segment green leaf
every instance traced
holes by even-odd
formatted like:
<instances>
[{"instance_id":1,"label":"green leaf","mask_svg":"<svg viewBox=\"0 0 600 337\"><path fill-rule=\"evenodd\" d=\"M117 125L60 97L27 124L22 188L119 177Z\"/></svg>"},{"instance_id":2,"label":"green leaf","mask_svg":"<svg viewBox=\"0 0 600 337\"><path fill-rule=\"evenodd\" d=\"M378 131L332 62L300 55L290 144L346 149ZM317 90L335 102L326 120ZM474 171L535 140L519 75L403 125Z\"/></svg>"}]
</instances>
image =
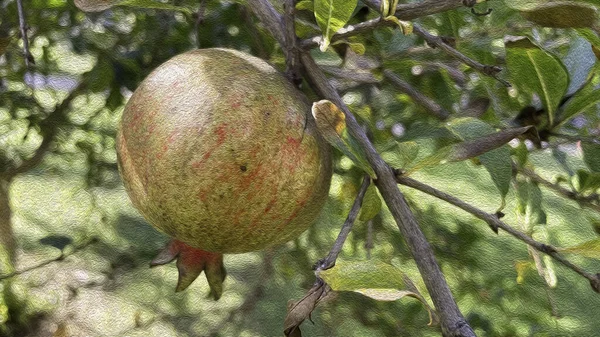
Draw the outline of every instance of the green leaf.
<instances>
[{"instance_id":1,"label":"green leaf","mask_svg":"<svg viewBox=\"0 0 600 337\"><path fill-rule=\"evenodd\" d=\"M314 9L314 5L313 0L302 0L297 3L295 7L297 11L298 10L308 10L312 12Z\"/></svg>"},{"instance_id":2,"label":"green leaf","mask_svg":"<svg viewBox=\"0 0 600 337\"><path fill-rule=\"evenodd\" d=\"M514 128L510 128L481 137L475 138L471 140L460 143L454 146L448 160L451 161L460 161L480 156L504 145L516 137L528 131L533 127L527 125L526 127Z\"/></svg>"},{"instance_id":3,"label":"green leaf","mask_svg":"<svg viewBox=\"0 0 600 337\"><path fill-rule=\"evenodd\" d=\"M545 27L562 28L577 28L592 27L598 18L596 9L589 5L582 3L578 3L570 1L561 1L559 2L552 2L539 5L532 9L524 11L521 11L521 15L526 19L537 24Z\"/></svg>"},{"instance_id":4,"label":"green leaf","mask_svg":"<svg viewBox=\"0 0 600 337\"><path fill-rule=\"evenodd\" d=\"M506 51L506 61L510 74L512 84L520 91L527 94L536 93L540 98L548 115L550 125L553 125L556 112L560 102L565 94L568 87L569 79L568 73L565 67L557 57L545 51L534 44L527 38L520 38L505 43Z\"/></svg>"},{"instance_id":5,"label":"green leaf","mask_svg":"<svg viewBox=\"0 0 600 337\"><path fill-rule=\"evenodd\" d=\"M590 169L591 171L600 173L600 144L586 143L582 143L581 145L583 153L583 158L586 164Z\"/></svg>"},{"instance_id":6,"label":"green leaf","mask_svg":"<svg viewBox=\"0 0 600 337\"><path fill-rule=\"evenodd\" d=\"M542 193L539 187L535 183L521 181L517 181L516 187L517 191L517 212L524 217L524 222L522 223L524 231L528 233L532 233L534 226L547 223L547 218L542 206Z\"/></svg>"},{"instance_id":7,"label":"green leaf","mask_svg":"<svg viewBox=\"0 0 600 337\"><path fill-rule=\"evenodd\" d=\"M334 291L350 291L359 293L379 301L395 301L407 296L413 297L419 300L428 310L430 317L430 323L433 319L432 312L424 298L415 289L411 290L407 288L414 288L410 282L401 270L389 264L379 261L358 261L354 262L338 261L333 268L325 270L319 272L318 276L324 280Z\"/></svg>"},{"instance_id":8,"label":"green leaf","mask_svg":"<svg viewBox=\"0 0 600 337\"><path fill-rule=\"evenodd\" d=\"M573 117L590 109L600 103L600 89L595 89L596 83L593 75L568 101L561 110L559 125L565 123ZM598 71L599 67L592 67L592 72Z\"/></svg>"},{"instance_id":9,"label":"green leaf","mask_svg":"<svg viewBox=\"0 0 600 337\"><path fill-rule=\"evenodd\" d=\"M589 191L593 192L600 188L600 172L590 172L583 170L578 170L572 179L573 185L575 189L579 192L585 192Z\"/></svg>"},{"instance_id":10,"label":"green leaf","mask_svg":"<svg viewBox=\"0 0 600 337\"><path fill-rule=\"evenodd\" d=\"M320 49L323 53L328 48L332 36L348 22L357 5L357 0L314 0L314 11L316 20L323 33L323 37L320 43Z\"/></svg>"},{"instance_id":11,"label":"green leaf","mask_svg":"<svg viewBox=\"0 0 600 337\"><path fill-rule=\"evenodd\" d=\"M376 179L376 175L367 160L363 152L354 139L348 132L345 121L345 114L334 104L327 100L322 100L314 103L311 110L320 133L329 143L347 156L359 167L369 174L371 178Z\"/></svg>"},{"instance_id":12,"label":"green leaf","mask_svg":"<svg viewBox=\"0 0 600 337\"><path fill-rule=\"evenodd\" d=\"M583 37L588 40L592 46L592 50L596 57L596 59L600 59L600 37L590 29L586 28L579 28L581 29L577 29L577 32Z\"/></svg>"},{"instance_id":13,"label":"green leaf","mask_svg":"<svg viewBox=\"0 0 600 337\"><path fill-rule=\"evenodd\" d=\"M372 219L380 212L382 204L381 200L377 192L377 190L374 184L371 184L368 188L364 196L362 204L358 218L362 221L367 221Z\"/></svg>"},{"instance_id":14,"label":"green leaf","mask_svg":"<svg viewBox=\"0 0 600 337\"><path fill-rule=\"evenodd\" d=\"M490 175L501 195L503 204L509 189L510 182L512 178L512 164L510 156L510 149L506 144L499 147L488 151L477 156ZM517 128L510 131L495 133L495 129L486 123L475 118L468 117L453 120L447 123L447 128L454 134L461 139L467 141L487 136L490 137L485 141L488 143L487 148L492 148L495 141L501 141L508 136L525 132L529 128ZM472 147L474 143L466 142ZM459 147L463 153L464 148ZM471 151L475 154L479 151Z\"/></svg>"},{"instance_id":15,"label":"green leaf","mask_svg":"<svg viewBox=\"0 0 600 337\"><path fill-rule=\"evenodd\" d=\"M405 168L415 160L419 152L419 145L414 141L400 142L394 141L393 145L382 153L382 156L386 162L395 168Z\"/></svg>"},{"instance_id":16,"label":"green leaf","mask_svg":"<svg viewBox=\"0 0 600 337\"><path fill-rule=\"evenodd\" d=\"M562 249L559 250L566 253L571 253L587 257L596 259L600 259L600 237L592 240L588 241L576 246Z\"/></svg>"}]
</instances>

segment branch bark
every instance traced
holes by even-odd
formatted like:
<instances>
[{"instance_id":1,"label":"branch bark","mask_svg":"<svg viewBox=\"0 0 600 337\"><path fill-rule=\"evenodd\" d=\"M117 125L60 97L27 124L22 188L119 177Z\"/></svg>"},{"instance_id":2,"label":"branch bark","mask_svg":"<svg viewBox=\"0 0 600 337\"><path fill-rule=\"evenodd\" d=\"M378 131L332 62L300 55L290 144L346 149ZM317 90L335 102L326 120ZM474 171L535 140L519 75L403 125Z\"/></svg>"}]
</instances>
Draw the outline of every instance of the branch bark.
<instances>
[{"instance_id":1,"label":"branch bark","mask_svg":"<svg viewBox=\"0 0 600 337\"><path fill-rule=\"evenodd\" d=\"M417 90L408 83L395 74L391 70L387 69L383 73L386 78L397 88L408 95L410 97L418 104L422 106L427 111L437 118L442 121L443 121L450 117L450 113L436 102L434 101Z\"/></svg>"},{"instance_id":2,"label":"branch bark","mask_svg":"<svg viewBox=\"0 0 600 337\"><path fill-rule=\"evenodd\" d=\"M595 291L600 293L600 274L592 274L575 265L559 254L557 248L537 241L525 234L513 228L499 219L496 215L488 213L473 206L455 197L408 177L400 175L396 175L396 179L398 183L415 189L445 201L467 212L484 221L495 231L499 228L505 231L514 237L524 242L535 249L550 256L561 264L574 271L588 280Z\"/></svg>"},{"instance_id":3,"label":"branch bark","mask_svg":"<svg viewBox=\"0 0 600 337\"><path fill-rule=\"evenodd\" d=\"M552 183L546 180L537 174L533 171L527 168L519 167L513 163L513 168L520 174L531 179L531 180L544 186L567 198L578 202L581 206L586 207L595 211L600 212L600 204L591 203L594 201L600 202L598 194L593 194L589 196L583 196L573 191L567 189L557 184Z\"/></svg>"},{"instance_id":4,"label":"branch bark","mask_svg":"<svg viewBox=\"0 0 600 337\"><path fill-rule=\"evenodd\" d=\"M380 191L409 247L440 317L440 321L443 336L476 336L458 308L443 274L435 258L431 247L420 229L418 224L397 185L393 171L381 158L359 124L313 59L310 54L303 52L301 58L305 73L314 90L321 96L328 99L342 109L346 115L346 123L351 135L356 139L365 152L368 160L377 175L376 185ZM249 0L252 10L264 23L280 44L284 46L286 42L282 32L284 31L280 16L267 0Z\"/></svg>"},{"instance_id":5,"label":"branch bark","mask_svg":"<svg viewBox=\"0 0 600 337\"><path fill-rule=\"evenodd\" d=\"M352 206L336 240L329 253L325 258L317 262L315 270L325 270L334 267L338 256L341 251L346 240L360 211L363 199L368 187L369 187L371 180L367 174L364 178L358 193Z\"/></svg>"},{"instance_id":6,"label":"branch bark","mask_svg":"<svg viewBox=\"0 0 600 337\"><path fill-rule=\"evenodd\" d=\"M484 75L489 76L497 80L505 86L510 87L510 83L502 79L497 76L502 69L501 67L481 64L465 55L446 43L444 41L441 37L432 35L426 30L415 24L413 27L414 34L421 36L430 46L439 48L446 53L473 68Z\"/></svg>"}]
</instances>

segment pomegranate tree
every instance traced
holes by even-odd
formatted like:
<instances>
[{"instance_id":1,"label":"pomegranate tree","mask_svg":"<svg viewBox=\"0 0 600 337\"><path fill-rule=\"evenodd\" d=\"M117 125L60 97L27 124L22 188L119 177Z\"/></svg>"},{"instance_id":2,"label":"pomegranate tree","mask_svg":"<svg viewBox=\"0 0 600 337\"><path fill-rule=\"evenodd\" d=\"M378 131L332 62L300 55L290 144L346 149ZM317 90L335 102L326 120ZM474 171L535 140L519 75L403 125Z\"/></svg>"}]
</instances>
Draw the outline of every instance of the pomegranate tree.
<instances>
[{"instance_id":1,"label":"pomegranate tree","mask_svg":"<svg viewBox=\"0 0 600 337\"><path fill-rule=\"evenodd\" d=\"M117 137L117 147L120 171L126 190L134 205L149 223L173 239L154 261L154 265L167 263L177 258L180 275L177 290L184 290L204 269L215 298L220 296L223 277L222 254L254 251L285 242L298 236L316 219L327 197L331 175L330 148L317 132L307 100L279 72L263 60L235 50L225 49L203 49L188 52L174 57L157 68L141 83L126 105Z\"/></svg>"}]
</instances>

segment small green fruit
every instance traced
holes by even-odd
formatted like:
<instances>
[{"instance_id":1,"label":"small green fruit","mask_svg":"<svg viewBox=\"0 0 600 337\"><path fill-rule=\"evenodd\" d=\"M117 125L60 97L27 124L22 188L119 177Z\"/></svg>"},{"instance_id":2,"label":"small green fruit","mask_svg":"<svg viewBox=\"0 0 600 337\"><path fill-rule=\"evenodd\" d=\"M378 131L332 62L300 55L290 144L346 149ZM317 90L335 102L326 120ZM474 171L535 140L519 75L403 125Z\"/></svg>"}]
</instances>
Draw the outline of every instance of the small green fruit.
<instances>
[{"instance_id":1,"label":"small green fruit","mask_svg":"<svg viewBox=\"0 0 600 337\"><path fill-rule=\"evenodd\" d=\"M176 56L160 66L145 79L131 97L124 111L117 141L120 172L127 191L134 205L153 226L187 245L202 250L219 253L239 253L257 250L294 239L315 221L327 197L331 175L330 148L317 132L307 101L284 77L265 61L239 51L226 49L204 49L192 51Z\"/></svg>"}]
</instances>

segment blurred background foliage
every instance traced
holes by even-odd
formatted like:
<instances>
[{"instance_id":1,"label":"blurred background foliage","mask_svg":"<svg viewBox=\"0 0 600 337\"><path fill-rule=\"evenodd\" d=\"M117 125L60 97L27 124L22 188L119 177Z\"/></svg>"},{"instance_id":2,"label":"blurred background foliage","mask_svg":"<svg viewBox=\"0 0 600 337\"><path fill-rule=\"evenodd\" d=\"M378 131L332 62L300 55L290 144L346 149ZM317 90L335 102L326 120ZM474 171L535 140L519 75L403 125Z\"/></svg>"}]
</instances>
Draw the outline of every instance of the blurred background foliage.
<instances>
[{"instance_id":1,"label":"blurred background foliage","mask_svg":"<svg viewBox=\"0 0 600 337\"><path fill-rule=\"evenodd\" d=\"M15 0L1 0L0 13L0 276L0 336L281 336L288 299L299 299L315 280L311 266L329 250L357 192L362 172L337 151L329 200L319 221L298 239L266 251L225 257L228 275L223 296L217 303L207 297L208 284L201 277L183 293L174 293L177 271L173 265L149 270L148 263L168 238L151 228L132 207L124 191L117 170L114 138L123 106L144 76L170 57L193 48L230 47L265 58L283 71L285 62L282 51L250 11L245 1L216 1L176 0L169 3L189 10L174 11L116 6L100 12L85 12L65 0L33 0L24 2L30 49L35 64L26 68ZM514 84L509 88L427 45L422 38L387 26L350 38L349 43L335 43L324 53L315 48L311 52L364 125L382 156L395 167L406 168L458 139L446 126L411 96L383 78L382 69L390 70L432 101L436 102L453 117L479 118L494 129L535 124L540 137L515 138L507 147L518 166L532 169L545 179L592 201L587 207L519 174L508 178L503 220L539 240L563 248L599 238L600 212L596 199L600 180L600 111L597 96L599 44L597 15L588 27L569 20L543 20L549 15L510 5L511 1L491 0L475 6L476 12L494 11L482 17L463 7L414 20L428 31L444 37L462 53L482 63L505 67L498 76ZM587 281L565 268L548 260L537 270L531 253L524 244L505 234L495 234L483 222L443 202L406 187L401 187L432 245L463 313L480 336L600 336L600 296L591 290ZM355 293L339 293L313 313L314 324L302 324L305 336L438 336L438 330L427 326L428 314L417 300L379 302ZM489 173L476 159L432 165L416 171L410 176L493 213L504 203L493 172ZM386 207L372 221L358 221L342 252L341 260L377 259L392 264L411 276L419 289L426 293L413 260ZM563 101L552 118L542 95L528 85L532 78L511 62L510 36L527 36L538 52L553 58L544 66L565 70L552 73L552 81L568 83ZM312 12L303 8L297 12L297 33L302 39L320 34ZM351 25L379 15L359 2L350 21ZM590 272L600 272L600 261L570 254L569 258ZM300 86L313 101L318 98L306 82ZM566 100L582 91L591 93L579 102ZM361 81L356 75L374 73L376 81ZM584 1L596 16L598 2ZM583 108L566 108L575 102Z\"/></svg>"}]
</instances>

